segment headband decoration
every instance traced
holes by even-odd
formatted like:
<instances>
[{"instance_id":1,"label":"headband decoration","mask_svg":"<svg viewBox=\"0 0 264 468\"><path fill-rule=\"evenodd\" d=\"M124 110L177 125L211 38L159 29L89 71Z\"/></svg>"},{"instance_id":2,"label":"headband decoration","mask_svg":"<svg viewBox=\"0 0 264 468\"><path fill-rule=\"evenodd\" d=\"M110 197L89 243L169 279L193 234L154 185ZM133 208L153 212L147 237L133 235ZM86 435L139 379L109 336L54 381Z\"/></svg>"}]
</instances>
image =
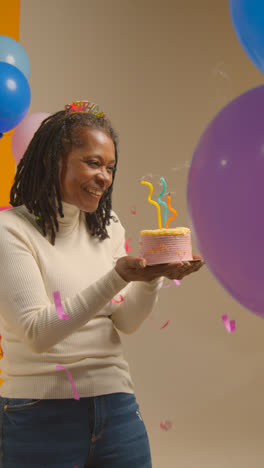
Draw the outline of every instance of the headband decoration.
<instances>
[{"instance_id":1,"label":"headband decoration","mask_svg":"<svg viewBox=\"0 0 264 468\"><path fill-rule=\"evenodd\" d=\"M93 115L97 117L104 117L105 119L105 113L101 111L100 113L99 110L99 106L89 101L75 101L71 104L69 104L65 105L65 110L67 114L69 114L77 112L84 112Z\"/></svg>"}]
</instances>

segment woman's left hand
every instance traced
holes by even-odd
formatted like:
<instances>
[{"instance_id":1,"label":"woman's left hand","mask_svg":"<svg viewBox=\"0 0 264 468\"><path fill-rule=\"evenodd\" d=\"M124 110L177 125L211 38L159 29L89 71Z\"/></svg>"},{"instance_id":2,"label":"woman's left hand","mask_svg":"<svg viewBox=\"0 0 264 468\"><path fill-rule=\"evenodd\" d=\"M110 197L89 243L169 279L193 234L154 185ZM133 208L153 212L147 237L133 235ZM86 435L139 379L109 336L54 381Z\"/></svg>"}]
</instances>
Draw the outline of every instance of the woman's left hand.
<instances>
[{"instance_id":1,"label":"woman's left hand","mask_svg":"<svg viewBox=\"0 0 264 468\"><path fill-rule=\"evenodd\" d=\"M195 255L193 257L194 262L191 263L187 261L182 262L182 265L178 263L169 263L164 269L163 274L166 278L171 279L171 280L176 279L180 280L189 275L199 270L205 263L201 256Z\"/></svg>"}]
</instances>

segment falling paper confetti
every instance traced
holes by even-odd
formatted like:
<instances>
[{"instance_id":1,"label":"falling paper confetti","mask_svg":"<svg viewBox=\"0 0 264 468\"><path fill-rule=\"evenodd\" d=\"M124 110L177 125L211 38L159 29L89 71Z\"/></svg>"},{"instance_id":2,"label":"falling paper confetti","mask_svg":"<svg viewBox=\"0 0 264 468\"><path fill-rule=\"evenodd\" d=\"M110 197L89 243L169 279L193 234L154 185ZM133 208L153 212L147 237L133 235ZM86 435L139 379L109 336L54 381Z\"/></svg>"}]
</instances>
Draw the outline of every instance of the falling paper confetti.
<instances>
[{"instance_id":1,"label":"falling paper confetti","mask_svg":"<svg viewBox=\"0 0 264 468\"><path fill-rule=\"evenodd\" d=\"M132 246L128 246L128 244L131 240L131 238L130 238L126 240L125 243L125 249L127 253L131 251L132 250Z\"/></svg>"},{"instance_id":2,"label":"falling paper confetti","mask_svg":"<svg viewBox=\"0 0 264 468\"><path fill-rule=\"evenodd\" d=\"M119 301L114 298L112 298L112 302L117 303L117 304L123 302L124 300L123 296L120 294L120 300Z\"/></svg>"},{"instance_id":3,"label":"falling paper confetti","mask_svg":"<svg viewBox=\"0 0 264 468\"><path fill-rule=\"evenodd\" d=\"M0 345L0 359L2 359L4 355L4 354L1 344ZM0 343L2 338L2 337L0 334Z\"/></svg>"},{"instance_id":4,"label":"falling paper confetti","mask_svg":"<svg viewBox=\"0 0 264 468\"><path fill-rule=\"evenodd\" d=\"M163 423L165 424L161 423L160 422L160 426L163 430L167 430L166 431L172 428L172 422L167 420Z\"/></svg>"},{"instance_id":5,"label":"falling paper confetti","mask_svg":"<svg viewBox=\"0 0 264 468\"><path fill-rule=\"evenodd\" d=\"M181 284L179 280L173 279L175 280L173 280L176 285L179 286L181 285L179 284ZM167 285L161 287L163 288L168 288L172 286L172 284Z\"/></svg>"},{"instance_id":6,"label":"falling paper confetti","mask_svg":"<svg viewBox=\"0 0 264 468\"><path fill-rule=\"evenodd\" d=\"M132 206L130 209L131 212L134 216L136 213L136 206Z\"/></svg>"},{"instance_id":7,"label":"falling paper confetti","mask_svg":"<svg viewBox=\"0 0 264 468\"><path fill-rule=\"evenodd\" d=\"M75 386L73 379L70 372L65 367L60 365L56 365L56 368L59 369L63 369L67 372L68 376L69 379L73 390L74 395L74 399L79 401L80 397Z\"/></svg>"},{"instance_id":8,"label":"falling paper confetti","mask_svg":"<svg viewBox=\"0 0 264 468\"><path fill-rule=\"evenodd\" d=\"M168 320L160 329L159 327L160 330L163 329L169 324L170 320ZM152 328L156 328L153 323L153 320L152 315L150 318L152 326L154 327Z\"/></svg>"},{"instance_id":9,"label":"falling paper confetti","mask_svg":"<svg viewBox=\"0 0 264 468\"><path fill-rule=\"evenodd\" d=\"M224 315L222 315L222 319L225 326L228 332L231 333L235 331L236 329L235 320L230 320L230 322L226 314Z\"/></svg>"},{"instance_id":10,"label":"falling paper confetti","mask_svg":"<svg viewBox=\"0 0 264 468\"><path fill-rule=\"evenodd\" d=\"M70 316L65 314L63 309L60 297L60 295L59 291L56 291L53 293L54 301L56 309L58 315L61 320L65 319L69 319L70 317Z\"/></svg>"}]
</instances>

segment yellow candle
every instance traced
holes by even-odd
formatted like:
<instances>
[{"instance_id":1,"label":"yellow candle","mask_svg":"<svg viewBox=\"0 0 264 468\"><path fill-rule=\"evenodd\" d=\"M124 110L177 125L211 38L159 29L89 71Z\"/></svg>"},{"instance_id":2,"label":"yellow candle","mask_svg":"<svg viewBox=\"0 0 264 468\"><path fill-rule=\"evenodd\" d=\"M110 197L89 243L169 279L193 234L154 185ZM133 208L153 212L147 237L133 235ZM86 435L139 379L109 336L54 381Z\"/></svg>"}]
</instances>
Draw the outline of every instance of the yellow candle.
<instances>
[{"instance_id":1,"label":"yellow candle","mask_svg":"<svg viewBox=\"0 0 264 468\"><path fill-rule=\"evenodd\" d=\"M156 202L152 200L151 201L151 196L153 192L153 185L150 183L145 181L141 181L141 183L149 186L150 188L149 196L148 197L148 201L153 204L157 207L158 221L159 225L159 229L162 229L161 216L160 209L160 205Z\"/></svg>"},{"instance_id":2,"label":"yellow candle","mask_svg":"<svg viewBox=\"0 0 264 468\"><path fill-rule=\"evenodd\" d=\"M167 198L167 205L170 211L174 212L174 214L171 218L167 219L166 225L166 229L168 228L169 222L175 218L176 218L177 214L177 211L172 208L170 204L171 196L170 198L170 194Z\"/></svg>"}]
</instances>

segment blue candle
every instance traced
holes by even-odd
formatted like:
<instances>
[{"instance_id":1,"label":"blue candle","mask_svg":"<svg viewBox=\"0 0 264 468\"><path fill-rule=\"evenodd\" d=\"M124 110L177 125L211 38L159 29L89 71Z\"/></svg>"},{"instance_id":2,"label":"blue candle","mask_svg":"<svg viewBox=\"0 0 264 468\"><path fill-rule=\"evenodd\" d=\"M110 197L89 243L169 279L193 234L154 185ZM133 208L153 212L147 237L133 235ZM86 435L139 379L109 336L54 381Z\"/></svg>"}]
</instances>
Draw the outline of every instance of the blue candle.
<instances>
[{"instance_id":1,"label":"blue candle","mask_svg":"<svg viewBox=\"0 0 264 468\"><path fill-rule=\"evenodd\" d=\"M164 225L166 225L167 217L167 204L163 201L161 199L162 196L165 192L167 186L164 178L162 176L160 179L163 184L163 188L157 200L159 204L165 205L164 206Z\"/></svg>"}]
</instances>

